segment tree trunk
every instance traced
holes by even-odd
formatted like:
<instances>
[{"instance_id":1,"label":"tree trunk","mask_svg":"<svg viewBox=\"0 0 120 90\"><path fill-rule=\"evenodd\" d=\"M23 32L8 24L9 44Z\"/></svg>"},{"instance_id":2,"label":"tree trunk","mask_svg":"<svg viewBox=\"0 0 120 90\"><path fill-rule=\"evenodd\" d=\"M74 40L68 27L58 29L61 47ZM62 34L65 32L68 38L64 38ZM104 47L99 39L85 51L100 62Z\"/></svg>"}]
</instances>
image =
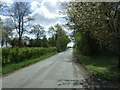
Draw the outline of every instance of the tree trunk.
<instances>
[{"instance_id":1,"label":"tree trunk","mask_svg":"<svg viewBox=\"0 0 120 90\"><path fill-rule=\"evenodd\" d=\"M5 41L6 44L6 48L7 46L7 39L6 42Z\"/></svg>"},{"instance_id":2,"label":"tree trunk","mask_svg":"<svg viewBox=\"0 0 120 90\"><path fill-rule=\"evenodd\" d=\"M3 39L2 38L1 47L5 46L4 45L5 40Z\"/></svg>"},{"instance_id":3,"label":"tree trunk","mask_svg":"<svg viewBox=\"0 0 120 90\"><path fill-rule=\"evenodd\" d=\"M22 47L22 39L20 35L19 40L19 47Z\"/></svg>"},{"instance_id":4,"label":"tree trunk","mask_svg":"<svg viewBox=\"0 0 120 90\"><path fill-rule=\"evenodd\" d=\"M21 20L19 15L19 21L18 26L19 32L18 30L19 38L19 43L18 44L20 48L21 46Z\"/></svg>"},{"instance_id":5,"label":"tree trunk","mask_svg":"<svg viewBox=\"0 0 120 90\"><path fill-rule=\"evenodd\" d=\"M7 48L7 44L8 38L7 37L9 36L6 36L6 39L5 44Z\"/></svg>"}]
</instances>

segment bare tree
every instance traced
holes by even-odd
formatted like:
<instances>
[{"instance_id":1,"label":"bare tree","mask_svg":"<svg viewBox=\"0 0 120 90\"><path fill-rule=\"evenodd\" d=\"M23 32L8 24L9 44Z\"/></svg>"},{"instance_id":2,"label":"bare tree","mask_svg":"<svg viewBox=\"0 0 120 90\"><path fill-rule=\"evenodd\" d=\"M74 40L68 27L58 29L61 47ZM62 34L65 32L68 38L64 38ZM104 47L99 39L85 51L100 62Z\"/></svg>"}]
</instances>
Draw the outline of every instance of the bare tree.
<instances>
[{"instance_id":1,"label":"bare tree","mask_svg":"<svg viewBox=\"0 0 120 90\"><path fill-rule=\"evenodd\" d=\"M12 6L11 4L11 8L7 11L9 11L9 15L11 19L12 23L12 27L15 29L16 29L18 35L19 41L19 47L23 46L22 45L22 37L24 33L26 30L25 29L26 25L28 22L28 21L32 20L29 16L30 12L31 14L30 9L30 4L27 2L14 2Z\"/></svg>"}]
</instances>

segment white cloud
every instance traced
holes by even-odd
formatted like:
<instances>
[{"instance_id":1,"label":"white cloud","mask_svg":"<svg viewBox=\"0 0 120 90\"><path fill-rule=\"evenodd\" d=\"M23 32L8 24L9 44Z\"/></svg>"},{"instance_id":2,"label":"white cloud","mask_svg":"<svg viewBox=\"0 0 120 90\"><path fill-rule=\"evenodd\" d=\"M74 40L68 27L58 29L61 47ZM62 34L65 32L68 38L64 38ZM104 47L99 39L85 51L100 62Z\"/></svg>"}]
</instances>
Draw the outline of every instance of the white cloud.
<instances>
[{"instance_id":1,"label":"white cloud","mask_svg":"<svg viewBox=\"0 0 120 90\"><path fill-rule=\"evenodd\" d=\"M2 2L4 2L8 4L9 6L9 4L13 4L14 1L12 0L0 0Z\"/></svg>"},{"instance_id":2,"label":"white cloud","mask_svg":"<svg viewBox=\"0 0 120 90\"><path fill-rule=\"evenodd\" d=\"M52 18L59 17L59 10L61 10L60 3L58 2L50 2L47 0L43 0L43 2L41 4L41 10L45 16L45 17ZM47 3L47 1L48 1L48 2Z\"/></svg>"},{"instance_id":3,"label":"white cloud","mask_svg":"<svg viewBox=\"0 0 120 90\"><path fill-rule=\"evenodd\" d=\"M43 26L46 30L47 32L48 27L52 26L57 23L61 24L64 23L60 18L63 16L61 15L59 15L59 11L63 10L62 9L61 6L59 2L61 0L56 0L53 2L48 1L50 0L42 0L40 3L36 2L32 2L31 4L33 8L36 8L34 12L30 15L36 20L30 22L33 23L31 24L37 23ZM35 5L37 5L40 4L39 6L41 7L37 8L36 9L37 6Z\"/></svg>"},{"instance_id":4,"label":"white cloud","mask_svg":"<svg viewBox=\"0 0 120 90\"><path fill-rule=\"evenodd\" d=\"M3 21L8 18L6 16L0 15L0 17Z\"/></svg>"},{"instance_id":5,"label":"white cloud","mask_svg":"<svg viewBox=\"0 0 120 90\"><path fill-rule=\"evenodd\" d=\"M34 10L38 8L39 3L35 1L34 0L31 4L31 9Z\"/></svg>"},{"instance_id":6,"label":"white cloud","mask_svg":"<svg viewBox=\"0 0 120 90\"><path fill-rule=\"evenodd\" d=\"M7 25L9 24L8 21L11 21L9 20L14 19L9 16L6 16L0 15L0 17L3 23Z\"/></svg>"},{"instance_id":7,"label":"white cloud","mask_svg":"<svg viewBox=\"0 0 120 90\"><path fill-rule=\"evenodd\" d=\"M59 12L61 9L60 3L58 2L46 2L49 0L44 0L40 3L39 3L41 7L39 8L36 8L37 6L39 4L36 2L32 2L31 4L33 9L34 8L35 8L37 9L32 13L38 13L43 15L47 18L56 18L60 16L59 13Z\"/></svg>"}]
</instances>

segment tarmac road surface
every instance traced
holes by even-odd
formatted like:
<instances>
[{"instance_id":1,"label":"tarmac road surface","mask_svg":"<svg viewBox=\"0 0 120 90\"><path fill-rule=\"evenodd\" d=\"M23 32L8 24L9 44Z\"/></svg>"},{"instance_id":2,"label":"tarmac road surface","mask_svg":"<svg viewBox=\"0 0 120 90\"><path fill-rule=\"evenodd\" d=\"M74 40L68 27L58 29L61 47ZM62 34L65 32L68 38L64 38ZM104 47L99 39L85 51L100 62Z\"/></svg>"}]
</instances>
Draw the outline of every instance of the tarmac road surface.
<instances>
[{"instance_id":1,"label":"tarmac road surface","mask_svg":"<svg viewBox=\"0 0 120 90\"><path fill-rule=\"evenodd\" d=\"M42 61L40 61L36 63L25 68L19 70L9 75L2 78L2 88L84 88L84 85L86 85L84 70L77 65L77 64L73 62L73 49L71 48L66 51L59 53L53 56Z\"/></svg>"}]
</instances>

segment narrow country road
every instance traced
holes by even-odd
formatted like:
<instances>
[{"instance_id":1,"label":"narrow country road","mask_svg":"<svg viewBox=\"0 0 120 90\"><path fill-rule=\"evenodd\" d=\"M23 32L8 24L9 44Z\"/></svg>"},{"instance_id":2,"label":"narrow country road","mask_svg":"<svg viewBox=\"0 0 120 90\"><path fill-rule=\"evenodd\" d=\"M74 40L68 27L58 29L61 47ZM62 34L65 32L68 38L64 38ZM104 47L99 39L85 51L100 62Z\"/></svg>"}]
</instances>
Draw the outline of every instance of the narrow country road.
<instances>
[{"instance_id":1,"label":"narrow country road","mask_svg":"<svg viewBox=\"0 0 120 90\"><path fill-rule=\"evenodd\" d=\"M72 48L60 53L49 58L32 65L29 66L25 68L19 70L9 75L2 78L2 88L83 88L83 87L86 83L84 78L87 76L84 74L84 70L81 69L77 64L73 62L73 50Z\"/></svg>"}]
</instances>

